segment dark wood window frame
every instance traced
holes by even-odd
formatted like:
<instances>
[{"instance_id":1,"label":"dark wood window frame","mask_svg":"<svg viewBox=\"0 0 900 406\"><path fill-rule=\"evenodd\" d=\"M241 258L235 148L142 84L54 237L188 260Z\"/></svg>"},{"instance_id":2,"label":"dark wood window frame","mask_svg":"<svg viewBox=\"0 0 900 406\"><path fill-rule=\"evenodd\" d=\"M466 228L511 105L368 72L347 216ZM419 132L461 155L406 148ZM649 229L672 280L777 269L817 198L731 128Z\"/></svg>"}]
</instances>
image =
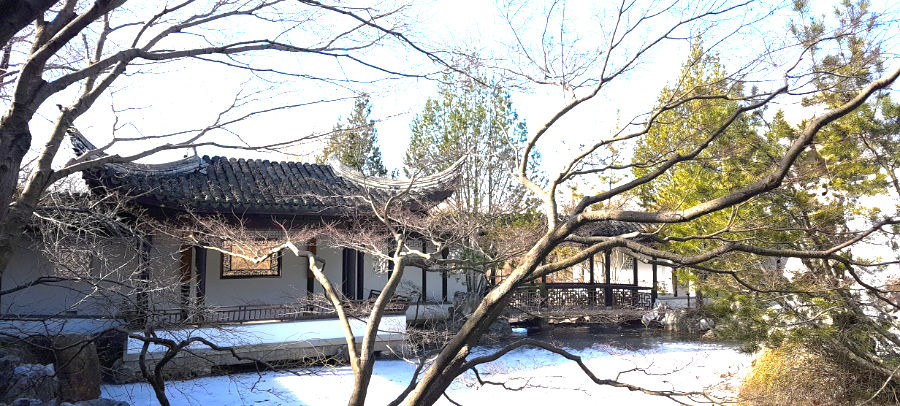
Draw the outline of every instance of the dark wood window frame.
<instances>
[{"instance_id":1,"label":"dark wood window frame","mask_svg":"<svg viewBox=\"0 0 900 406\"><path fill-rule=\"evenodd\" d=\"M280 250L268 259L270 265L268 270L262 269L232 269L232 261L234 256L223 253L220 265L220 279L237 279L260 278L281 278L281 260L282 254ZM225 251L231 251L233 242L223 242Z\"/></svg>"},{"instance_id":2,"label":"dark wood window frame","mask_svg":"<svg viewBox=\"0 0 900 406\"><path fill-rule=\"evenodd\" d=\"M365 260L363 252L349 248L342 249L342 273L341 290L343 295L351 300L361 300L365 299L364 289L365 267Z\"/></svg>"}]
</instances>

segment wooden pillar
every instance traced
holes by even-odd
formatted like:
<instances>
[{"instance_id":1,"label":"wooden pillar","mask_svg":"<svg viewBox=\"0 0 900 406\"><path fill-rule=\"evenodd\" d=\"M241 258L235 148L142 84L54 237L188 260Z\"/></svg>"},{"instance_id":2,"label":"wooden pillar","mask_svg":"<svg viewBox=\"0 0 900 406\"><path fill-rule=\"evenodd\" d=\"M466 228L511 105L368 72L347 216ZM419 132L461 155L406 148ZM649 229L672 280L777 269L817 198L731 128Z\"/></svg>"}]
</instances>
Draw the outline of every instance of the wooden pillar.
<instances>
[{"instance_id":1,"label":"wooden pillar","mask_svg":"<svg viewBox=\"0 0 900 406\"><path fill-rule=\"evenodd\" d=\"M152 244L152 236L148 235L144 235L138 240L139 258L139 278L137 282L136 292L137 306L137 313L136 324L142 328L146 325L150 310L149 286L150 272L150 252Z\"/></svg>"},{"instance_id":2,"label":"wooden pillar","mask_svg":"<svg viewBox=\"0 0 900 406\"><path fill-rule=\"evenodd\" d=\"M446 303L448 300L448 274L446 270L442 270L441 274L442 282L442 288L441 294L442 302ZM449 255L449 248L444 248L441 252L442 259L446 260Z\"/></svg>"},{"instance_id":3,"label":"wooden pillar","mask_svg":"<svg viewBox=\"0 0 900 406\"><path fill-rule=\"evenodd\" d=\"M358 300L362 300L368 298L364 291L364 277L365 255L363 252L354 250L356 253L356 287L355 291L356 295L355 298Z\"/></svg>"},{"instance_id":4,"label":"wooden pillar","mask_svg":"<svg viewBox=\"0 0 900 406\"><path fill-rule=\"evenodd\" d=\"M674 297L678 297L678 280L675 267L672 270L672 277L673 293Z\"/></svg>"},{"instance_id":5,"label":"wooden pillar","mask_svg":"<svg viewBox=\"0 0 900 406\"><path fill-rule=\"evenodd\" d=\"M652 277L651 300L651 307L655 306L656 301L658 296L658 286L657 269L656 258L651 258L652 266Z\"/></svg>"},{"instance_id":6,"label":"wooden pillar","mask_svg":"<svg viewBox=\"0 0 900 406\"><path fill-rule=\"evenodd\" d=\"M315 277L311 269L312 265L313 258L308 258L307 263L307 273L306 290L308 296L313 294L315 289ZM317 256L317 248L316 239L311 239L307 244L307 249L313 256Z\"/></svg>"},{"instance_id":7,"label":"wooden pillar","mask_svg":"<svg viewBox=\"0 0 900 406\"><path fill-rule=\"evenodd\" d=\"M604 298L605 306L613 306L613 293L611 285L610 287L611 279L611 251L607 250L604 254L605 281L606 285L604 289Z\"/></svg>"},{"instance_id":8,"label":"wooden pillar","mask_svg":"<svg viewBox=\"0 0 900 406\"><path fill-rule=\"evenodd\" d=\"M422 303L427 303L427 272L424 266L421 269L421 292L420 299ZM423 253L427 251L427 241L422 240L422 251Z\"/></svg>"},{"instance_id":9,"label":"wooden pillar","mask_svg":"<svg viewBox=\"0 0 900 406\"><path fill-rule=\"evenodd\" d=\"M208 251L204 248L199 246L194 246L197 275L197 281L196 292L197 306L201 308L205 306L205 296L207 276L207 255Z\"/></svg>"},{"instance_id":10,"label":"wooden pillar","mask_svg":"<svg viewBox=\"0 0 900 406\"><path fill-rule=\"evenodd\" d=\"M588 301L589 305L596 305L597 299L597 288L594 286L595 282L595 263L594 256L593 254L588 258L589 278L589 283L592 285L588 292Z\"/></svg>"},{"instance_id":11,"label":"wooden pillar","mask_svg":"<svg viewBox=\"0 0 900 406\"><path fill-rule=\"evenodd\" d=\"M632 257L633 274L632 285L636 288L631 291L632 306L637 306L639 302L639 291L637 288L639 285L639 281L638 262L636 257Z\"/></svg>"},{"instance_id":12,"label":"wooden pillar","mask_svg":"<svg viewBox=\"0 0 900 406\"><path fill-rule=\"evenodd\" d=\"M633 285L638 287L639 283L638 261L636 257L635 257L632 258L633 266Z\"/></svg>"},{"instance_id":13,"label":"wooden pillar","mask_svg":"<svg viewBox=\"0 0 900 406\"><path fill-rule=\"evenodd\" d=\"M538 292L540 297L539 299L538 308L546 308L548 301L548 290L546 286L547 280L545 273L542 277L542 283L545 285L539 287ZM546 257L541 260L541 266L546 265Z\"/></svg>"},{"instance_id":14,"label":"wooden pillar","mask_svg":"<svg viewBox=\"0 0 900 406\"><path fill-rule=\"evenodd\" d=\"M594 285L595 281L595 264L594 257L592 254L589 258L589 283Z\"/></svg>"},{"instance_id":15,"label":"wooden pillar","mask_svg":"<svg viewBox=\"0 0 900 406\"><path fill-rule=\"evenodd\" d=\"M189 245L182 245L180 249L180 296L180 304L182 320L187 319L191 300L190 293L192 277L192 270L193 260L192 255L193 251L193 247Z\"/></svg>"},{"instance_id":16,"label":"wooden pillar","mask_svg":"<svg viewBox=\"0 0 900 406\"><path fill-rule=\"evenodd\" d=\"M359 270L358 266L359 254L355 249L347 248L342 249L342 293L347 299L354 300L359 299L362 293L358 282Z\"/></svg>"}]
</instances>

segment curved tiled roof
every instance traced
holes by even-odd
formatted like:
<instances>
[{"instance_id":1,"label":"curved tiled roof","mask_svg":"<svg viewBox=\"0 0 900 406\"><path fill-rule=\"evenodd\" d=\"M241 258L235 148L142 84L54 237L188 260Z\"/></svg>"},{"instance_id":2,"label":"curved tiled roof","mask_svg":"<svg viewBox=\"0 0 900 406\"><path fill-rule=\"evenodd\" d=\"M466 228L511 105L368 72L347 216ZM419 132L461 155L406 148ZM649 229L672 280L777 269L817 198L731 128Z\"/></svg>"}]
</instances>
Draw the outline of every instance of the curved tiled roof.
<instances>
[{"instance_id":1,"label":"curved tiled roof","mask_svg":"<svg viewBox=\"0 0 900 406\"><path fill-rule=\"evenodd\" d=\"M586 226L587 231L593 236L606 237L614 237L630 233L646 231L646 225L639 223L628 222L617 220L606 220L593 223Z\"/></svg>"},{"instance_id":2,"label":"curved tiled roof","mask_svg":"<svg viewBox=\"0 0 900 406\"><path fill-rule=\"evenodd\" d=\"M187 158L178 161L154 165L129 163L107 164L98 169L84 172L83 176L90 186L116 190L131 196L136 202L149 206L209 213L296 215L345 215L371 211L370 201L383 202L392 194L406 190L399 187L409 182L381 181L359 175L349 176L347 168L308 163L204 156ZM433 177L409 190L405 201L421 207L432 205L450 196L456 177L446 176ZM71 133L77 154L81 154L94 148L76 130Z\"/></svg>"}]
</instances>

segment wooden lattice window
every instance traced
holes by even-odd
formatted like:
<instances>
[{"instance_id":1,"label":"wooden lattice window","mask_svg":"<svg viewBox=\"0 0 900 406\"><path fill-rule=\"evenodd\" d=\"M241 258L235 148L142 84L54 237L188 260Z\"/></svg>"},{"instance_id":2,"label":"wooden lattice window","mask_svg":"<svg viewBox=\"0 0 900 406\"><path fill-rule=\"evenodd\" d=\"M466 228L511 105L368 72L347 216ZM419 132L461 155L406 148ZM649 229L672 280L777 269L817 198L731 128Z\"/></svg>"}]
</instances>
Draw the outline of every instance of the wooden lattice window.
<instances>
[{"instance_id":1,"label":"wooden lattice window","mask_svg":"<svg viewBox=\"0 0 900 406\"><path fill-rule=\"evenodd\" d=\"M233 278L274 277L279 277L281 272L281 251L275 253L258 262L246 258L258 258L270 253L272 247L264 241L251 241L247 242L224 242L224 251L237 255L223 254L221 270L221 279Z\"/></svg>"}]
</instances>

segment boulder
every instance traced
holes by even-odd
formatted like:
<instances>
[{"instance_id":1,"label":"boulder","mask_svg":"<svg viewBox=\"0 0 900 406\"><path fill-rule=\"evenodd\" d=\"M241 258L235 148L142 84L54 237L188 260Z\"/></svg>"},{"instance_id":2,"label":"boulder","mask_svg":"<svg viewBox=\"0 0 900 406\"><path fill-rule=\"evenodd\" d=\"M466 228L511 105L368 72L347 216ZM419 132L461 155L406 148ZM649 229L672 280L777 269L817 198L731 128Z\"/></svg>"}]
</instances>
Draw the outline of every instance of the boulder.
<instances>
[{"instance_id":1,"label":"boulder","mask_svg":"<svg viewBox=\"0 0 900 406\"><path fill-rule=\"evenodd\" d=\"M643 314L641 320L642 324L647 328L664 328L663 322L666 314L665 310L655 309L651 311Z\"/></svg>"},{"instance_id":2,"label":"boulder","mask_svg":"<svg viewBox=\"0 0 900 406\"><path fill-rule=\"evenodd\" d=\"M507 338L512 335L512 328L508 320L503 318L499 318L492 323L485 335L489 337L488 340L501 340Z\"/></svg>"},{"instance_id":3,"label":"boulder","mask_svg":"<svg viewBox=\"0 0 900 406\"><path fill-rule=\"evenodd\" d=\"M101 398L97 399L75 402L75 403L62 402L59 406L129 406L127 402Z\"/></svg>"},{"instance_id":4,"label":"boulder","mask_svg":"<svg viewBox=\"0 0 900 406\"><path fill-rule=\"evenodd\" d=\"M10 387L16 380L14 371L16 367L21 364L21 359L14 355L9 354L7 355L0 356L0 402L9 399L5 396L9 391Z\"/></svg>"},{"instance_id":5,"label":"boulder","mask_svg":"<svg viewBox=\"0 0 900 406\"><path fill-rule=\"evenodd\" d=\"M45 401L37 399L29 398L19 398L9 404L9 406L57 406L57 402L55 400L51 400Z\"/></svg>"},{"instance_id":6,"label":"boulder","mask_svg":"<svg viewBox=\"0 0 900 406\"><path fill-rule=\"evenodd\" d=\"M38 401L48 401L56 397L58 388L56 379L54 377L54 370L52 364L45 365L37 364L19 364L13 367L12 373L7 374L8 380L5 385L5 389L4 393L0 394L0 402L9 402L13 400L26 399L35 399Z\"/></svg>"},{"instance_id":7,"label":"boulder","mask_svg":"<svg viewBox=\"0 0 900 406\"><path fill-rule=\"evenodd\" d=\"M59 400L66 402L73 402L96 399L100 396L101 373L99 360L95 344L90 338L82 335L60 335L53 340L53 345L56 355L56 365L60 387Z\"/></svg>"}]
</instances>

